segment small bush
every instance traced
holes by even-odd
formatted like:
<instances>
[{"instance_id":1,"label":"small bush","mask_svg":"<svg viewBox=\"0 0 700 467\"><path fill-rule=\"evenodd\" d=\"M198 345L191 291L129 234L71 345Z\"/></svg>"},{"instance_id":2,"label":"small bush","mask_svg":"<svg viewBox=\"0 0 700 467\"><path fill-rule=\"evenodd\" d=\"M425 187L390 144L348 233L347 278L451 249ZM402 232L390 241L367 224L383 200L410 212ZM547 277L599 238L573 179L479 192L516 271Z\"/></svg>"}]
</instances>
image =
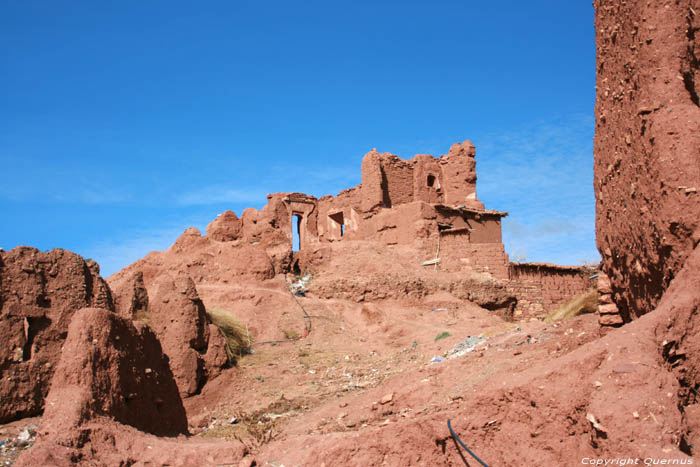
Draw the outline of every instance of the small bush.
<instances>
[{"instance_id":1,"label":"small bush","mask_svg":"<svg viewBox=\"0 0 700 467\"><path fill-rule=\"evenodd\" d=\"M293 330L283 330L283 332L285 339L290 340L296 340L300 337L299 333Z\"/></svg>"},{"instance_id":2,"label":"small bush","mask_svg":"<svg viewBox=\"0 0 700 467\"><path fill-rule=\"evenodd\" d=\"M582 314L597 312L598 302L598 293L596 289L592 289L582 294L577 296L548 314L545 318L545 322L549 323L560 320L569 319Z\"/></svg>"},{"instance_id":3,"label":"small bush","mask_svg":"<svg viewBox=\"0 0 700 467\"><path fill-rule=\"evenodd\" d=\"M437 335L434 340L436 342L440 340L451 336L451 334L450 333L445 331Z\"/></svg>"},{"instance_id":4,"label":"small bush","mask_svg":"<svg viewBox=\"0 0 700 467\"><path fill-rule=\"evenodd\" d=\"M229 362L231 365L235 364L237 358L250 351L252 340L246 327L242 324L231 314L223 310L215 309L207 309L206 312L213 324L219 328L225 336L226 342L226 351Z\"/></svg>"}]
</instances>

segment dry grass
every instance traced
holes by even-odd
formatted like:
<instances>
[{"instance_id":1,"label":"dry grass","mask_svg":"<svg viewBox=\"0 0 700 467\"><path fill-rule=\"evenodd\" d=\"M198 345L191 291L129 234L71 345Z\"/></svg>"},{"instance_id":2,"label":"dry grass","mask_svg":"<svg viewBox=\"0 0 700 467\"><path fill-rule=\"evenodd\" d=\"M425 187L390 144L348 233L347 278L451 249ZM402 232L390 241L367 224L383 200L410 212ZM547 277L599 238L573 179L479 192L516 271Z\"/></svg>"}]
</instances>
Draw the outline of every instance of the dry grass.
<instances>
[{"instance_id":1,"label":"dry grass","mask_svg":"<svg viewBox=\"0 0 700 467\"><path fill-rule=\"evenodd\" d=\"M596 289L591 289L588 291L575 297L571 300L548 314L545 318L545 322L550 323L556 321L568 319L584 314L596 312L598 304L598 293Z\"/></svg>"},{"instance_id":2,"label":"dry grass","mask_svg":"<svg viewBox=\"0 0 700 467\"><path fill-rule=\"evenodd\" d=\"M213 438L229 440L238 440L247 447L250 451L254 451L278 437L281 432L280 426L283 421L309 409L308 402L302 398L291 400L281 396L278 400L272 403L265 408L250 412L240 411L232 413L237 421L236 424L225 423L221 424L216 423L199 436L207 438Z\"/></svg>"},{"instance_id":3,"label":"dry grass","mask_svg":"<svg viewBox=\"0 0 700 467\"><path fill-rule=\"evenodd\" d=\"M132 318L133 321L137 321L142 322L148 325L150 325L151 324L150 313L147 309L138 309L134 311Z\"/></svg>"},{"instance_id":4,"label":"dry grass","mask_svg":"<svg viewBox=\"0 0 700 467\"><path fill-rule=\"evenodd\" d=\"M226 350L230 365L235 363L237 358L249 352L252 342L251 337L246 327L242 324L231 314L223 310L214 308L212 309L207 309L206 312L213 324L219 328L225 336L226 342Z\"/></svg>"},{"instance_id":5,"label":"dry grass","mask_svg":"<svg viewBox=\"0 0 700 467\"><path fill-rule=\"evenodd\" d=\"M279 429L276 421L263 418L256 419L252 416L244 413L239 413L234 417L239 421L235 424L216 424L198 436L206 438L222 439L229 441L237 440L247 447L249 451L254 451L276 438L279 434Z\"/></svg>"}]
</instances>

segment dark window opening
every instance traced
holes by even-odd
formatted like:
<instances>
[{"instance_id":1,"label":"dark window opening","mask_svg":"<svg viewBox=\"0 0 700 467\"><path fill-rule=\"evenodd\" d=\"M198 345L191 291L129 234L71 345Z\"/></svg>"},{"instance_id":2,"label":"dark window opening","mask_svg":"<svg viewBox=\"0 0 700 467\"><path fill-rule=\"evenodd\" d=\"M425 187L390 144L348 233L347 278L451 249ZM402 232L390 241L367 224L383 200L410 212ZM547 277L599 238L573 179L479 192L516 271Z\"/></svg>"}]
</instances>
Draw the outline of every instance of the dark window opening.
<instances>
[{"instance_id":1,"label":"dark window opening","mask_svg":"<svg viewBox=\"0 0 700 467\"><path fill-rule=\"evenodd\" d=\"M301 247L301 228L302 216L298 214L293 214L292 221L292 238L293 236L292 245L292 251L300 251Z\"/></svg>"},{"instance_id":2,"label":"dark window opening","mask_svg":"<svg viewBox=\"0 0 700 467\"><path fill-rule=\"evenodd\" d=\"M436 179L434 175L430 174L429 174L427 178L427 186L429 187L433 187L435 183Z\"/></svg>"},{"instance_id":3,"label":"dark window opening","mask_svg":"<svg viewBox=\"0 0 700 467\"><path fill-rule=\"evenodd\" d=\"M340 230L340 236L342 237L344 234L345 229L344 220L344 215L342 211L341 212L330 214L329 217L339 228Z\"/></svg>"}]
</instances>

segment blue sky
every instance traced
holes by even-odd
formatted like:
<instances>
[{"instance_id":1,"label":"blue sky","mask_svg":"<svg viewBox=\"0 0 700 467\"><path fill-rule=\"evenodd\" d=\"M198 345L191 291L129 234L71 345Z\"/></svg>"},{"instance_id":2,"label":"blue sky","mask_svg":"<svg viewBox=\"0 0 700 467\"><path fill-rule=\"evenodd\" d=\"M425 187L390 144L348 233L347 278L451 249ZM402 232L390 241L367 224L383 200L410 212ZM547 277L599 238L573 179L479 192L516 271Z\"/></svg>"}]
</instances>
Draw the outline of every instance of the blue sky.
<instances>
[{"instance_id":1,"label":"blue sky","mask_svg":"<svg viewBox=\"0 0 700 467\"><path fill-rule=\"evenodd\" d=\"M507 253L530 260L572 264L599 259L595 246L592 153L595 62L593 11L590 2L355 1L351 2L213 1L86 2L74 1L2 2L0 15L0 248L29 245L45 250L60 246L99 261L105 277L155 249L166 249L187 226L203 229L220 211L264 206L266 192L299 191L322 197L360 183L360 158L372 148L406 157L419 153L445 154L452 143L469 139L477 146L478 196L489 208L509 211L503 227Z\"/></svg>"}]
</instances>

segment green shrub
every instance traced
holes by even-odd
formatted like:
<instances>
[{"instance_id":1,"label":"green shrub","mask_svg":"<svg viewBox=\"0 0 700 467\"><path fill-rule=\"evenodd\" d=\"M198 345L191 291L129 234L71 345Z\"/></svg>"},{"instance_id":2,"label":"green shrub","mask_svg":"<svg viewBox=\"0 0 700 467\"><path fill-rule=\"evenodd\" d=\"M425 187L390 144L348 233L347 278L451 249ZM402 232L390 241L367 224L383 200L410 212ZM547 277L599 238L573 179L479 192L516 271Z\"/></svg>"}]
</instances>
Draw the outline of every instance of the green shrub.
<instances>
[{"instance_id":1,"label":"green shrub","mask_svg":"<svg viewBox=\"0 0 700 467\"><path fill-rule=\"evenodd\" d=\"M445 332L440 333L435 337L434 341L436 342L440 340L451 336L451 334L450 333L445 331Z\"/></svg>"}]
</instances>

